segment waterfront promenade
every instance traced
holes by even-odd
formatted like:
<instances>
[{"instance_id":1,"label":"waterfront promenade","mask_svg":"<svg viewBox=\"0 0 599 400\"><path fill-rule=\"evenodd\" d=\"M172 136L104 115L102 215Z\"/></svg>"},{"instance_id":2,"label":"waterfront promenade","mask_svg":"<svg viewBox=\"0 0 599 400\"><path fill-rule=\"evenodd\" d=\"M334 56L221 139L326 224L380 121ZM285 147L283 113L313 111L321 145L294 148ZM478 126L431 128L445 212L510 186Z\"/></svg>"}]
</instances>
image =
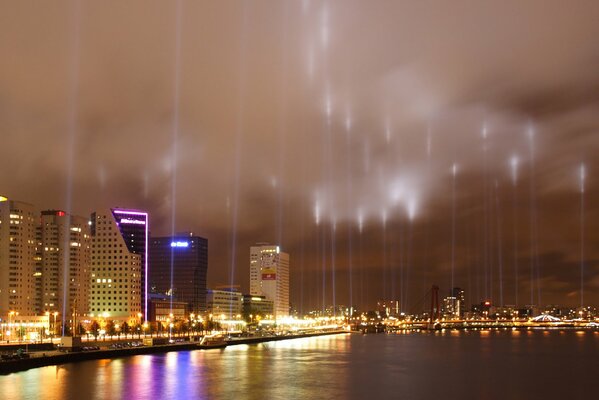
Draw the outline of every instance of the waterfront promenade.
<instances>
[{"instance_id":1,"label":"waterfront promenade","mask_svg":"<svg viewBox=\"0 0 599 400\"><path fill-rule=\"evenodd\" d=\"M225 339L224 344L210 345L203 345L198 341L183 341L159 345L117 348L111 348L111 346L127 340L104 342L90 342L89 345L101 345L98 350L67 352L56 350L49 342L38 347L33 347L34 351L26 353L26 357L22 358L0 361L0 374L7 374L39 367L99 359L108 359L146 354L163 353L174 351L205 350L216 349L234 345L259 343L303 338L319 336L343 334L348 332L340 330L296 334L247 337L233 337ZM24 349L24 345L16 347Z\"/></svg>"}]
</instances>

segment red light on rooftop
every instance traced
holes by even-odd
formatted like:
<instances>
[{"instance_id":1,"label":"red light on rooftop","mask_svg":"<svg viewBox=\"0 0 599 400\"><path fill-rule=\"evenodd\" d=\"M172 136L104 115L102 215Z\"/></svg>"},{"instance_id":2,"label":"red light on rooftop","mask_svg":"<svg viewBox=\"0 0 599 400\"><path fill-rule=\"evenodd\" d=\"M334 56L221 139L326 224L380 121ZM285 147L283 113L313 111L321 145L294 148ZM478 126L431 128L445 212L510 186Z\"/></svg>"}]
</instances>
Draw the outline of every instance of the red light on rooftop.
<instances>
[{"instance_id":1,"label":"red light on rooftop","mask_svg":"<svg viewBox=\"0 0 599 400\"><path fill-rule=\"evenodd\" d=\"M56 216L61 216L59 217L65 216L65 212L63 211L57 211L56 214Z\"/></svg>"}]
</instances>

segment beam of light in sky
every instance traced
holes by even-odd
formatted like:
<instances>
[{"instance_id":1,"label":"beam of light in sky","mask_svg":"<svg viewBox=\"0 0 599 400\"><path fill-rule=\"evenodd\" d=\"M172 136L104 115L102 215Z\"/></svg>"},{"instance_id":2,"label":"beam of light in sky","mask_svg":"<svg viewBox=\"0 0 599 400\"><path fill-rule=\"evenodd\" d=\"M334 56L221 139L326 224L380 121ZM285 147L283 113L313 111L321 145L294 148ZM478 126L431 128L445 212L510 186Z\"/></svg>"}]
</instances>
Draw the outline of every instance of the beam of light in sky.
<instances>
[{"instance_id":1,"label":"beam of light in sky","mask_svg":"<svg viewBox=\"0 0 599 400\"><path fill-rule=\"evenodd\" d=\"M322 48L325 52L328 49L329 45L330 36L329 17L328 9L326 4L324 4L321 12L320 31L320 39Z\"/></svg>"},{"instance_id":2,"label":"beam of light in sky","mask_svg":"<svg viewBox=\"0 0 599 400\"><path fill-rule=\"evenodd\" d=\"M429 161L432 153L432 131L430 125L427 130L426 150L427 156Z\"/></svg>"},{"instance_id":3,"label":"beam of light in sky","mask_svg":"<svg viewBox=\"0 0 599 400\"><path fill-rule=\"evenodd\" d=\"M418 208L418 202L415 196L410 196L407 201L406 205L407 213L409 220L412 221L414 220L417 214Z\"/></svg>"},{"instance_id":4,"label":"beam of light in sky","mask_svg":"<svg viewBox=\"0 0 599 400\"><path fill-rule=\"evenodd\" d=\"M318 225L320 224L321 212L320 200L319 199L317 194L317 197L314 203L313 211L314 215L315 224Z\"/></svg>"},{"instance_id":5,"label":"beam of light in sky","mask_svg":"<svg viewBox=\"0 0 599 400\"><path fill-rule=\"evenodd\" d=\"M391 141L391 130L389 118L386 119L385 128L385 139L387 144L389 144Z\"/></svg>"},{"instance_id":6,"label":"beam of light in sky","mask_svg":"<svg viewBox=\"0 0 599 400\"><path fill-rule=\"evenodd\" d=\"M580 189L580 308L584 307L584 266L585 262L584 247L584 229L585 225L584 216L584 200L585 184L586 172L585 165L581 164L579 169Z\"/></svg>"},{"instance_id":7,"label":"beam of light in sky","mask_svg":"<svg viewBox=\"0 0 599 400\"><path fill-rule=\"evenodd\" d=\"M347 132L351 131L352 124L352 120L350 110L346 111L345 123L345 127Z\"/></svg>"},{"instance_id":8,"label":"beam of light in sky","mask_svg":"<svg viewBox=\"0 0 599 400\"><path fill-rule=\"evenodd\" d=\"M517 184L518 176L518 171L519 159L517 155L512 155L510 159L510 166L512 183L515 185Z\"/></svg>"},{"instance_id":9,"label":"beam of light in sky","mask_svg":"<svg viewBox=\"0 0 599 400\"><path fill-rule=\"evenodd\" d=\"M364 216L362 208L360 207L357 212L357 220L359 232L361 234L363 231L364 220Z\"/></svg>"},{"instance_id":10,"label":"beam of light in sky","mask_svg":"<svg viewBox=\"0 0 599 400\"><path fill-rule=\"evenodd\" d=\"M585 185L586 173L586 169L584 164L581 164L579 170L580 188L580 192L583 193L585 192Z\"/></svg>"}]
</instances>

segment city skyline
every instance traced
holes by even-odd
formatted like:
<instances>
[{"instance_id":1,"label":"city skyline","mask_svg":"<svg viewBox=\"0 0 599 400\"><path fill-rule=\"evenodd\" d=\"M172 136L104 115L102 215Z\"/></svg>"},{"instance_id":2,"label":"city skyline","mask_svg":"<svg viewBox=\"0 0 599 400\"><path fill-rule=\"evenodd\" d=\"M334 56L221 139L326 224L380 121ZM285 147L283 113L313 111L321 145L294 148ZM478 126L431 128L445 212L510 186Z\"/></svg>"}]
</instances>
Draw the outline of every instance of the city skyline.
<instances>
[{"instance_id":1,"label":"city skyline","mask_svg":"<svg viewBox=\"0 0 599 400\"><path fill-rule=\"evenodd\" d=\"M461 6L446 4L397 4L313 1L248 4L197 4L186 0L171 4L95 4L63 1L52 5L0 4L0 53L8 55L0 60L0 157L10 169L0 175L0 193L9 198L86 217L92 210L120 205L149 211L154 237L190 230L210 240L208 286L235 283L249 289L248 249L257 242L277 243L292 256L290 295L293 305L303 311L340 303L372 308L380 298L402 300L402 307L414 306L434 283L446 294L453 286L465 289L468 304L488 299L497 304L599 304L599 212L597 208L599 159L597 44L599 6L593 2L564 5L539 1Z\"/></svg>"},{"instance_id":2,"label":"city skyline","mask_svg":"<svg viewBox=\"0 0 599 400\"><path fill-rule=\"evenodd\" d=\"M28 218L32 222L28 225L30 233L24 232L16 236L10 231L15 243L28 243L40 248L33 253L40 255L39 260L35 257L29 257L35 263L26 269L36 273L31 276L31 282L39 279L39 293L34 293L30 298L31 303L37 311L29 312L31 315L60 310L64 307L59 304L49 304L45 297L48 296L47 281L62 288L59 276L63 276L64 258L57 248L49 247L65 240L60 238L65 232L64 222L53 222L48 218L53 218L57 221L69 219L71 228L67 230L70 234L70 246L79 245L75 250L85 247L83 242L87 241L89 256L96 253L93 243L100 244L106 239L98 237L98 243L91 240L98 235L94 221L103 218L110 214L117 218L114 222L117 230L139 228L141 233L139 238L152 244L148 249L152 253L152 246L157 245L155 255L162 254L153 261L151 255L147 264L141 261L144 257L140 257L140 262L145 265L149 272L148 276L153 278L149 279L148 293L169 297L169 291L165 289L172 273L173 288L177 290L184 287L188 293L182 297L176 293L172 295L175 302L187 303L190 309L202 312L203 306L192 305L196 300L191 300L190 291L201 291L205 288L234 287L241 288L242 285L232 282L224 285L220 282L207 285L205 279L200 276L208 271L207 246L208 240L195 235L191 232L179 232L170 236L152 236L150 231L145 228L150 225L151 214L145 211L117 208L110 208L109 214L105 211L96 216L96 212L91 213L89 220L84 217L67 214L61 210L45 210L39 211L36 205L0 196L0 200L6 207L5 211L7 216L10 209L10 218L0 218L0 224L3 220L12 220L20 216L24 212L19 208L25 208ZM281 250L279 245L272 245L265 242L258 242L251 245L249 251L250 259L246 266L242 266L239 272L250 277L248 286L243 288L237 294L247 293L251 296L263 296L261 280L278 282L277 268L273 269L271 265L276 265L278 261L272 261L269 257L278 257L280 253L285 259L283 272L285 276L283 286L288 297L289 279L287 275L289 271L289 255ZM297 313L313 312L317 311L335 314L337 308L341 314L351 309L362 311L378 309L381 301L397 303L399 311L408 314L416 314L427 311L426 304L421 302L411 308L402 302L410 303L410 299L400 291L397 296L378 293L374 304L358 304L346 298L326 303L317 304L314 308L303 310L303 306L298 302L289 302L285 309L291 307L290 312ZM450 290L442 287L440 296L446 301L457 298L455 293L456 289L460 292L461 306L449 305L443 307L451 309L458 307L464 310L477 307L483 303L487 306L524 309L533 306L537 309L542 309L546 307L571 307L576 306L563 301L538 303L525 301L519 302L493 302L491 297L486 296L482 297L470 293L465 301L464 290L456 287ZM75 274L83 276L93 276L91 286L77 289L70 288L71 295L79 299L72 303L74 299L69 300L70 307L77 305L79 315L84 315L91 311L90 315L101 314L91 307L98 299L93 300L90 296L90 310L81 309L90 289L94 288L96 275L88 271L94 271L95 261L95 255L85 263L83 254L75 256L71 248L71 263L76 256L78 261L70 266L70 275ZM199 251L201 262L196 266L195 256L176 254L183 250L186 254L189 247L196 248L196 241L200 241ZM258 259L262 259L261 252L266 252L269 261L260 262L260 268L256 270L256 263ZM201 269L186 271L179 275L184 265ZM62 298L64 289L54 290L53 296ZM426 283L422 286L426 296L430 296L430 287L426 287ZM168 266L171 255L173 256L173 270ZM124 242L131 242L128 246L136 247L133 238ZM278 290L269 294L270 298L277 297ZM199 273L197 282L188 280ZM39 213L40 224L36 225L33 221L37 218ZM144 287L145 278L141 277L139 284ZM595 307L593 303L588 302L583 305L589 307ZM46 261L46 254L49 249L51 254ZM143 254L145 249L141 248L136 251ZM79 280L75 280L77 286L83 285ZM27 306L14 309L28 310ZM137 315L134 309L129 317ZM130 235L122 232L123 239ZM156 286L156 279L161 280L160 284ZM143 303L144 293L139 300ZM92 234L87 231L89 224ZM4 272L8 273L10 269L6 268ZM17 214L13 214L15 206ZM51 234L43 234L49 230ZM7 231L4 238L8 238ZM119 317L126 317L125 313ZM131 219L131 216L140 220ZM25 295L30 296L27 290ZM119 225L124 224L124 228Z\"/></svg>"}]
</instances>

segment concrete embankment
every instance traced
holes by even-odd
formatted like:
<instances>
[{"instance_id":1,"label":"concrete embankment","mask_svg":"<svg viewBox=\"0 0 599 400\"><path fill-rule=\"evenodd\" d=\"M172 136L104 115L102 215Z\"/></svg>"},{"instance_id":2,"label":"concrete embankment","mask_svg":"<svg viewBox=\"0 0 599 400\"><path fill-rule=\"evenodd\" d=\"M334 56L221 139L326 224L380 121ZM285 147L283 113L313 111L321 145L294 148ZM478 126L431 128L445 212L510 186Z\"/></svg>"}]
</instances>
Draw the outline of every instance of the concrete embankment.
<instances>
[{"instance_id":1,"label":"concrete embankment","mask_svg":"<svg viewBox=\"0 0 599 400\"><path fill-rule=\"evenodd\" d=\"M0 374L7 374L22 371L33 368L99 359L108 359L147 354L162 353L174 351L197 350L201 350L222 348L226 345L205 346L201 346L196 342L183 342L173 344L113 349L104 349L92 351L63 353L54 351L45 353L41 352L33 353L30 358L26 358L13 360L0 361ZM237 338L227 340L226 344L228 346L242 344L253 344L265 342L285 340L319 336L347 333L343 331L331 331L329 332L323 332L307 334L279 336L265 336L259 337Z\"/></svg>"},{"instance_id":2,"label":"concrete embankment","mask_svg":"<svg viewBox=\"0 0 599 400\"><path fill-rule=\"evenodd\" d=\"M285 340L303 338L344 333L349 333L346 331L332 331L328 332L323 332L292 335L277 336L259 337L235 338L227 341L227 345L248 344L253 344L265 342Z\"/></svg>"},{"instance_id":3,"label":"concrete embankment","mask_svg":"<svg viewBox=\"0 0 599 400\"><path fill-rule=\"evenodd\" d=\"M52 351L55 347L53 343L32 343L28 344L1 344L0 348L0 352L14 352L20 349L24 351L31 352L48 351Z\"/></svg>"},{"instance_id":4,"label":"concrete embankment","mask_svg":"<svg viewBox=\"0 0 599 400\"><path fill-rule=\"evenodd\" d=\"M145 346L133 348L113 349L105 349L93 351L61 353L53 351L52 353L32 354L30 358L4 361L0 362L0 374L6 374L44 366L57 365L74 362L85 361L89 360L114 358L145 354L159 353L173 351L188 350L197 349L196 343L183 343L158 346Z\"/></svg>"}]
</instances>

